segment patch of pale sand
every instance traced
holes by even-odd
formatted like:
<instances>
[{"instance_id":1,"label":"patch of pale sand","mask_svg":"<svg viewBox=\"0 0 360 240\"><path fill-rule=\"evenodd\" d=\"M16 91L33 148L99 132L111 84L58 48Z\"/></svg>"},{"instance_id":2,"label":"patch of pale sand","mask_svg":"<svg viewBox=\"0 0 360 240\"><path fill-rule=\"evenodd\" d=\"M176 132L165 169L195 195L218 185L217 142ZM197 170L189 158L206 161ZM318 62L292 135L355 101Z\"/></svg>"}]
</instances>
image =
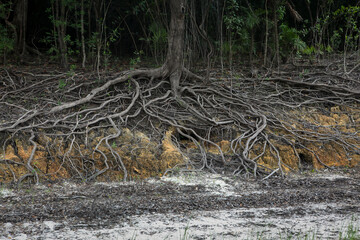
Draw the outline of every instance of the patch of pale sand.
<instances>
[{"instance_id":1,"label":"patch of pale sand","mask_svg":"<svg viewBox=\"0 0 360 240\"><path fill-rule=\"evenodd\" d=\"M151 178L142 181L114 182L98 182L93 184L97 185L106 186L111 188L116 187L127 185L152 184L157 185L162 184L171 183L183 186L194 186L199 185L204 186L209 195L234 196L244 195L251 194L258 194L266 192L266 190L255 190L258 189L255 183L253 184L248 181L244 181L230 177L219 174L208 173L204 172L191 172L187 173L180 173L175 175L162 177L161 179Z\"/></svg>"},{"instance_id":2,"label":"patch of pale sand","mask_svg":"<svg viewBox=\"0 0 360 240\"><path fill-rule=\"evenodd\" d=\"M359 215L326 214L326 210L329 208L339 207L339 205L331 204L319 204L308 206L299 214L286 214L297 208L295 207L279 208L265 208L239 209L215 211L195 211L190 214L185 215L179 214L150 214L130 217L126 223L122 222L109 229L79 229L67 223L45 222L34 222L26 224L26 229L32 229L33 234L24 235L18 225L7 225L7 230L18 234L4 235L0 237L20 239L25 239L24 237L32 239L80 239L88 240L97 239L115 239L119 240L132 239L141 240L154 239L158 240L167 239L259 239L260 235L262 239L286 239L290 236L299 236L301 240L306 235L312 239L338 239L341 232L345 232L351 224L358 228L360 227ZM5 226L0 224L0 229Z\"/></svg>"},{"instance_id":3,"label":"patch of pale sand","mask_svg":"<svg viewBox=\"0 0 360 240\"><path fill-rule=\"evenodd\" d=\"M295 235L302 235L309 234L324 239L331 239L338 238L340 233L344 231L351 223L360 227L360 221L353 223L354 219L359 219L360 216L345 216L338 214L323 214L323 210L327 209L330 205L319 204L308 207L305 214L287 216L287 212L295 208L294 207L282 208L262 208L225 210L219 211L204 211L193 213L187 216L181 215L144 215L134 219L133 225L129 225L126 231L120 233L124 236L119 239L127 239L135 233L138 240L145 239L180 239L185 233L191 239L258 239L257 236L261 236L261 239L277 239ZM316 214L319 210L322 214ZM335 207L339 205L334 205L330 207Z\"/></svg>"},{"instance_id":4,"label":"patch of pale sand","mask_svg":"<svg viewBox=\"0 0 360 240\"><path fill-rule=\"evenodd\" d=\"M149 180L144 180L142 181L120 181L114 182L116 181L112 182L95 182L94 185L98 185L102 186L113 187L123 186L136 185L143 184L147 181Z\"/></svg>"},{"instance_id":5,"label":"patch of pale sand","mask_svg":"<svg viewBox=\"0 0 360 240\"><path fill-rule=\"evenodd\" d=\"M228 184L234 180L226 176L218 174L214 174L199 172L193 173L186 173L178 174L174 176L166 176L161 178L162 181L174 183L180 185L203 185L213 195L222 195L227 196L236 195L236 190L235 186Z\"/></svg>"},{"instance_id":6,"label":"patch of pale sand","mask_svg":"<svg viewBox=\"0 0 360 240\"><path fill-rule=\"evenodd\" d=\"M344 172L341 172L340 170L337 172L332 172L327 169L323 169L325 170L322 170L314 172L306 172L302 174L296 173L298 174L293 174L292 173L291 178L300 179L326 179L330 180L345 179L350 179L354 176L349 175Z\"/></svg>"},{"instance_id":7,"label":"patch of pale sand","mask_svg":"<svg viewBox=\"0 0 360 240\"><path fill-rule=\"evenodd\" d=\"M0 199L3 198L14 196L16 195L11 189L1 188L0 189Z\"/></svg>"},{"instance_id":8,"label":"patch of pale sand","mask_svg":"<svg viewBox=\"0 0 360 240\"><path fill-rule=\"evenodd\" d=\"M336 174L329 174L325 175L321 174L319 175L317 175L312 178L315 179L326 179L331 180L346 179L350 179L350 177L344 175Z\"/></svg>"},{"instance_id":9,"label":"patch of pale sand","mask_svg":"<svg viewBox=\"0 0 360 240\"><path fill-rule=\"evenodd\" d=\"M44 221L43 223L45 226L46 227L51 231L54 231L56 226L59 224L53 221Z\"/></svg>"}]
</instances>

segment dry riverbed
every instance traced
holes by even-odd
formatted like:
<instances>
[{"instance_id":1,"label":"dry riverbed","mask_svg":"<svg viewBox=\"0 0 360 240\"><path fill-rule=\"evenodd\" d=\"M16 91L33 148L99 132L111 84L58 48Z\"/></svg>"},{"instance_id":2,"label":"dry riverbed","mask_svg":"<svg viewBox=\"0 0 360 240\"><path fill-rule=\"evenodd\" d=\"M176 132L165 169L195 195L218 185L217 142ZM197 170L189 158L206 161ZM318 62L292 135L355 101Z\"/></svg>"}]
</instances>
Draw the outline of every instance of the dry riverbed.
<instances>
[{"instance_id":1,"label":"dry riverbed","mask_svg":"<svg viewBox=\"0 0 360 240\"><path fill-rule=\"evenodd\" d=\"M263 181L257 180L246 180L232 176L204 173L184 173L173 176L136 182L88 183L63 182L59 183L46 183L35 186L22 186L18 189L0 185L0 239L163 239L286 239L290 236L299 236L303 239L336 239L349 233L349 229L356 235L360 225L360 175L359 168L296 175L283 179L274 178Z\"/></svg>"}]
</instances>

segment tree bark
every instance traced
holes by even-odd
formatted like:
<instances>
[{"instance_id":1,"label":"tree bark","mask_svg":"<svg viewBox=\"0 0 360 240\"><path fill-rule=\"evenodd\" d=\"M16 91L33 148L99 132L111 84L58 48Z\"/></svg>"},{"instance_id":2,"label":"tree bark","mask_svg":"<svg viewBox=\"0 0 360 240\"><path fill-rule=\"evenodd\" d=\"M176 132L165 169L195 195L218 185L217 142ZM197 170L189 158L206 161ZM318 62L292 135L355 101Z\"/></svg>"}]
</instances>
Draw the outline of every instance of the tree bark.
<instances>
[{"instance_id":1,"label":"tree bark","mask_svg":"<svg viewBox=\"0 0 360 240\"><path fill-rule=\"evenodd\" d=\"M17 49L21 56L25 55L26 49L26 29L27 23L28 5L28 1L26 0L20 0L17 5L16 12L15 24L17 27L18 34L17 45Z\"/></svg>"},{"instance_id":2,"label":"tree bark","mask_svg":"<svg viewBox=\"0 0 360 240\"><path fill-rule=\"evenodd\" d=\"M268 0L265 0L265 38L264 55L264 64L263 62L264 67L267 67L267 62L268 46L269 29L268 22Z\"/></svg>"},{"instance_id":3,"label":"tree bark","mask_svg":"<svg viewBox=\"0 0 360 240\"><path fill-rule=\"evenodd\" d=\"M170 0L171 19L170 23L170 27L168 35L168 47L167 56L164 65L163 64L164 75L170 77L170 81L173 92L176 98L178 95L178 91L180 83L181 76L183 71L183 58L184 44L185 22L185 18L186 0Z\"/></svg>"},{"instance_id":4,"label":"tree bark","mask_svg":"<svg viewBox=\"0 0 360 240\"><path fill-rule=\"evenodd\" d=\"M84 8L84 0L81 0L81 31L81 36L82 52L82 68L85 68L86 60L86 51L85 46L84 25L84 13L85 15Z\"/></svg>"},{"instance_id":5,"label":"tree bark","mask_svg":"<svg viewBox=\"0 0 360 240\"><path fill-rule=\"evenodd\" d=\"M26 51L26 32L27 26L28 4L28 0L19 0L14 3L13 8L14 16L12 21L11 22L9 21L10 15L10 10L3 18L5 22L12 30L14 34L15 44L15 50L16 54L20 56L21 58L25 55Z\"/></svg>"},{"instance_id":6,"label":"tree bark","mask_svg":"<svg viewBox=\"0 0 360 240\"><path fill-rule=\"evenodd\" d=\"M56 0L55 5L55 13L56 25L58 36L58 42L59 50L61 58L61 62L62 66L66 69L68 68L67 47L66 40L65 42L66 32L66 28L67 22L66 15L65 2L64 2L60 0Z\"/></svg>"},{"instance_id":7,"label":"tree bark","mask_svg":"<svg viewBox=\"0 0 360 240\"><path fill-rule=\"evenodd\" d=\"M275 55L276 65L279 69L280 61L280 52L279 39L278 22L278 16L277 12L279 4L278 0L274 0L273 3L273 16L274 32L275 50Z\"/></svg>"}]
</instances>

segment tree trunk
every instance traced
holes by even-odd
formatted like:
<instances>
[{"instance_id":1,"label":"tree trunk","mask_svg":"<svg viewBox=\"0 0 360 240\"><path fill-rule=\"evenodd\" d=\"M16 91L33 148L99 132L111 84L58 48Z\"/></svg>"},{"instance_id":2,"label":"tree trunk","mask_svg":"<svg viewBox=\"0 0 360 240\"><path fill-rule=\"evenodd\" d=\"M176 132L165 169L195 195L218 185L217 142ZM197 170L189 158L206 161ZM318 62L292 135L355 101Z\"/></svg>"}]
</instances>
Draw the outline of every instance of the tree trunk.
<instances>
[{"instance_id":1,"label":"tree trunk","mask_svg":"<svg viewBox=\"0 0 360 240\"><path fill-rule=\"evenodd\" d=\"M278 22L278 16L277 12L278 8L278 0L274 0L273 3L273 16L274 32L275 50L275 55L276 65L279 69L280 61L280 52L279 39Z\"/></svg>"},{"instance_id":2,"label":"tree trunk","mask_svg":"<svg viewBox=\"0 0 360 240\"><path fill-rule=\"evenodd\" d=\"M264 67L267 67L267 62L268 46L269 29L268 22L268 0L265 0L265 38L264 55L264 64L263 62Z\"/></svg>"},{"instance_id":3,"label":"tree trunk","mask_svg":"<svg viewBox=\"0 0 360 240\"><path fill-rule=\"evenodd\" d=\"M56 16L55 13L55 2L50 0L51 4L52 15L54 19L52 22L53 28L53 35L54 45L56 49L60 49L58 47L57 32L57 28L56 25L57 25L55 17Z\"/></svg>"},{"instance_id":4,"label":"tree trunk","mask_svg":"<svg viewBox=\"0 0 360 240\"><path fill-rule=\"evenodd\" d=\"M66 40L65 42L66 32L66 16L65 2L61 1L62 0L57 0L55 3L55 14L56 12L55 19L57 20L56 27L57 27L59 50L61 58L61 65L66 69L68 68L67 47Z\"/></svg>"},{"instance_id":5,"label":"tree trunk","mask_svg":"<svg viewBox=\"0 0 360 240\"><path fill-rule=\"evenodd\" d=\"M18 41L17 47L18 51L22 57L26 52L26 29L27 23L28 5L28 1L26 0L20 0L17 5L16 13L17 16L15 20L18 32L18 37L17 41Z\"/></svg>"},{"instance_id":6,"label":"tree trunk","mask_svg":"<svg viewBox=\"0 0 360 240\"><path fill-rule=\"evenodd\" d=\"M93 68L97 70L98 75L99 75L101 60L101 45L102 37L101 28L102 22L101 17L102 19L102 13L103 1L101 0L96 0L93 2L94 6L94 11L96 22L95 20L96 30L96 56Z\"/></svg>"},{"instance_id":7,"label":"tree trunk","mask_svg":"<svg viewBox=\"0 0 360 240\"><path fill-rule=\"evenodd\" d=\"M182 74L183 68L183 55L184 47L185 19L185 8L186 0L170 0L171 19L169 32L168 35L168 48L166 60L163 66L164 71L164 75L169 76L172 89L175 97L178 95L178 91L180 83L180 79Z\"/></svg>"},{"instance_id":8,"label":"tree trunk","mask_svg":"<svg viewBox=\"0 0 360 240\"><path fill-rule=\"evenodd\" d=\"M218 29L219 35L220 49L220 53L221 71L223 74L224 70L224 65L223 48L223 24L224 20L225 4L225 0L224 1L221 7L220 0L218 3Z\"/></svg>"},{"instance_id":9,"label":"tree trunk","mask_svg":"<svg viewBox=\"0 0 360 240\"><path fill-rule=\"evenodd\" d=\"M7 15L8 16L2 17L7 25L11 28L14 33L15 44L15 48L14 48L17 55L18 55L22 58L26 52L26 32L27 26L28 4L28 0L20 0L16 1L13 9L14 11L14 16L12 22L9 21L10 13L9 11Z\"/></svg>"},{"instance_id":10,"label":"tree trunk","mask_svg":"<svg viewBox=\"0 0 360 240\"><path fill-rule=\"evenodd\" d=\"M86 51L85 47L84 24L84 13L85 15L84 8L84 0L81 0L81 31L81 36L82 52L82 68L85 68L86 60Z\"/></svg>"}]
</instances>

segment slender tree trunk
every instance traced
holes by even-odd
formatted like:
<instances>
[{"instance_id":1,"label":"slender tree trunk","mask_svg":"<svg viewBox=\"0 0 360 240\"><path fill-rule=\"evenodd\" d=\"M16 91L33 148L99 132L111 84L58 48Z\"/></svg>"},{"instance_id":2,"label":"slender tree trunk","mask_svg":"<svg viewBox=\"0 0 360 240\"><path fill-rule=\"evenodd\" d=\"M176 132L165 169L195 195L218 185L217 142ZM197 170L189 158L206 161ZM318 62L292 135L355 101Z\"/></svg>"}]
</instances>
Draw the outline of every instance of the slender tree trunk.
<instances>
[{"instance_id":1,"label":"slender tree trunk","mask_svg":"<svg viewBox=\"0 0 360 240\"><path fill-rule=\"evenodd\" d=\"M274 32L275 50L275 54L276 54L275 58L276 62L276 65L279 69L280 61L280 51L279 40L278 23L278 17L277 13L278 5L278 0L274 0L273 4L273 16Z\"/></svg>"},{"instance_id":2,"label":"slender tree trunk","mask_svg":"<svg viewBox=\"0 0 360 240\"><path fill-rule=\"evenodd\" d=\"M224 0L221 12L221 16L219 20L219 24L220 38L220 56L221 66L222 74L224 71L224 65L223 48L223 40L224 42L223 35L223 24L224 14L225 10L226 0ZM219 8L219 14L220 12L220 6Z\"/></svg>"},{"instance_id":3,"label":"slender tree trunk","mask_svg":"<svg viewBox=\"0 0 360 240\"><path fill-rule=\"evenodd\" d=\"M90 0L89 5L87 10L88 20L87 19L88 23L88 39L91 39L92 35L91 36L92 32L91 30L92 28L91 20L92 12L93 0Z\"/></svg>"},{"instance_id":4,"label":"slender tree trunk","mask_svg":"<svg viewBox=\"0 0 360 240\"><path fill-rule=\"evenodd\" d=\"M209 42L207 38L206 30L206 25L208 21L209 12L211 4L210 1L206 0L202 0L201 3L201 22L198 28L200 29L200 34L203 39L204 40L209 44ZM203 43L203 41L200 41L201 47L200 49L202 53L202 58L207 58L208 56L208 49L212 47L213 46L205 46L207 45Z\"/></svg>"},{"instance_id":5,"label":"slender tree trunk","mask_svg":"<svg viewBox=\"0 0 360 240\"><path fill-rule=\"evenodd\" d=\"M26 36L27 24L28 6L28 0L22 0L22 7L21 12L22 10L21 19L21 24L20 28L21 36L20 42L21 41L20 45L21 49L21 55L23 56L26 52Z\"/></svg>"},{"instance_id":6,"label":"slender tree trunk","mask_svg":"<svg viewBox=\"0 0 360 240\"><path fill-rule=\"evenodd\" d=\"M55 15L56 17L55 13L56 15L55 10L55 2L53 1L51 1L51 6L52 14L53 18L54 18L52 22L53 24L53 39L55 48L58 49L58 43L56 33L57 33L56 26Z\"/></svg>"},{"instance_id":7,"label":"slender tree trunk","mask_svg":"<svg viewBox=\"0 0 360 240\"><path fill-rule=\"evenodd\" d=\"M253 28L249 31L251 31L250 35L251 35L250 52L249 50L249 60L251 67L253 66L253 62L254 48L255 43L253 42L255 41L254 38L254 28Z\"/></svg>"},{"instance_id":8,"label":"slender tree trunk","mask_svg":"<svg viewBox=\"0 0 360 240\"><path fill-rule=\"evenodd\" d=\"M66 16L65 7L65 3L61 0L57 0L55 6L56 17L54 18L57 20L57 24L56 22L58 37L59 49L61 57L61 63L64 68L68 68L67 50L67 46L65 41L66 33L66 19L65 14Z\"/></svg>"},{"instance_id":9,"label":"slender tree trunk","mask_svg":"<svg viewBox=\"0 0 360 240\"><path fill-rule=\"evenodd\" d=\"M311 45L315 44L314 43L314 20L312 14L311 6L310 5L310 1L305 0L305 2L310 19L311 29L310 34L312 35L310 36L312 43Z\"/></svg>"},{"instance_id":10,"label":"slender tree trunk","mask_svg":"<svg viewBox=\"0 0 360 240\"><path fill-rule=\"evenodd\" d=\"M94 3L94 10L96 22L96 56L94 64L94 69L96 69L99 76L99 72L101 63L101 51L102 43L101 45L102 39L102 35L101 30L102 22L101 17L102 19L103 1L101 0L95 0Z\"/></svg>"},{"instance_id":11,"label":"slender tree trunk","mask_svg":"<svg viewBox=\"0 0 360 240\"><path fill-rule=\"evenodd\" d=\"M81 36L82 52L82 68L85 68L86 58L85 39L84 34L84 13L85 15L84 8L84 0L81 0Z\"/></svg>"},{"instance_id":12,"label":"slender tree trunk","mask_svg":"<svg viewBox=\"0 0 360 240\"><path fill-rule=\"evenodd\" d=\"M12 22L9 21L10 13L7 16L3 17L4 20L7 25L12 29L14 33L15 45L15 50L16 54L22 57L25 55L26 51L26 34L27 24L28 4L28 0L19 0L15 2L14 9L14 16Z\"/></svg>"},{"instance_id":13,"label":"slender tree trunk","mask_svg":"<svg viewBox=\"0 0 360 240\"><path fill-rule=\"evenodd\" d=\"M232 29L231 26L228 30L229 40L229 65L230 69L232 69L233 59L232 44Z\"/></svg>"},{"instance_id":14,"label":"slender tree trunk","mask_svg":"<svg viewBox=\"0 0 360 240\"><path fill-rule=\"evenodd\" d=\"M170 23L170 27L168 35L168 47L167 56L163 68L165 72L163 73L169 76L173 92L175 96L178 96L178 91L180 83L180 79L182 74L183 68L183 58L184 44L185 22L186 0L170 0L171 19Z\"/></svg>"},{"instance_id":15,"label":"slender tree trunk","mask_svg":"<svg viewBox=\"0 0 360 240\"><path fill-rule=\"evenodd\" d=\"M267 61L268 47L269 28L268 23L268 0L265 0L265 38L264 55L264 67L268 66L267 65Z\"/></svg>"},{"instance_id":16,"label":"slender tree trunk","mask_svg":"<svg viewBox=\"0 0 360 240\"><path fill-rule=\"evenodd\" d=\"M191 62L198 58L201 54L201 45L199 37L198 39L197 28L197 20L196 22L197 17L196 4L196 0L191 0L189 6L189 8L191 12L191 30L187 33L191 36L186 39L191 39L192 46L191 47L192 51L189 51L189 58ZM198 50L198 51L196 50L197 48Z\"/></svg>"}]
</instances>

